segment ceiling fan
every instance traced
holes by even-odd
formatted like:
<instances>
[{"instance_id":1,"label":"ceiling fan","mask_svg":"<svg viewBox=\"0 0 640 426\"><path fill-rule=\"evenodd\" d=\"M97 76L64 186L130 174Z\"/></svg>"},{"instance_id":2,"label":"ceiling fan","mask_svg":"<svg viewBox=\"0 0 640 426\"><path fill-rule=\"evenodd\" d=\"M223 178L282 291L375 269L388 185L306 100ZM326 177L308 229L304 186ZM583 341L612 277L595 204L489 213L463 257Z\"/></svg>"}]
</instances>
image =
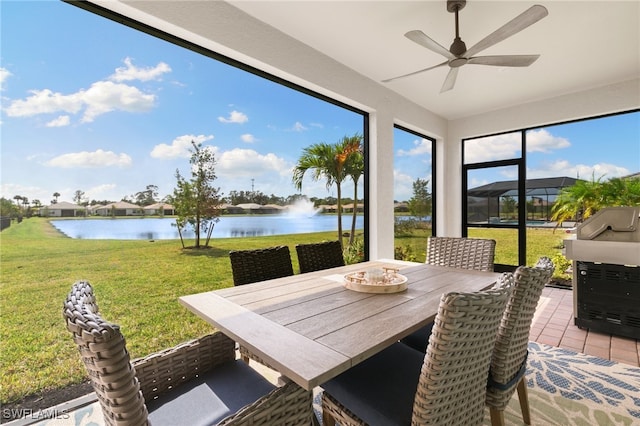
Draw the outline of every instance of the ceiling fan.
<instances>
[{"instance_id":1,"label":"ceiling fan","mask_svg":"<svg viewBox=\"0 0 640 426\"><path fill-rule=\"evenodd\" d=\"M473 64L512 67L527 67L537 60L540 55L520 55L474 56L478 53L519 32L548 15L547 9L540 5L534 5L468 49L459 35L459 20L458 13L466 6L466 0L447 0L447 10L455 15L455 39L448 50L419 30L413 30L406 33L405 37L422 46L444 56L447 60L437 65L399 76L384 80L383 83L414 75L443 66L448 65L450 69L442 86L440 93L450 90L454 87L459 68L467 64Z\"/></svg>"}]
</instances>

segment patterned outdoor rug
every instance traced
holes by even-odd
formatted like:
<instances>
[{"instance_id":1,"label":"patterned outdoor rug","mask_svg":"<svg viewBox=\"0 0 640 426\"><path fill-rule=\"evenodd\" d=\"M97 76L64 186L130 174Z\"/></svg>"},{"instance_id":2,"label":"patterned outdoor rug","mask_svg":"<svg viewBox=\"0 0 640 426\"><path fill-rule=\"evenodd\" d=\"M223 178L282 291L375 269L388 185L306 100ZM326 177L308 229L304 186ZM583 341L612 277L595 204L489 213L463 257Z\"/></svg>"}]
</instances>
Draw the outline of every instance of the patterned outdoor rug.
<instances>
[{"instance_id":1,"label":"patterned outdoor rug","mask_svg":"<svg viewBox=\"0 0 640 426\"><path fill-rule=\"evenodd\" d=\"M559 425L592 426L627 425L640 425L640 368L614 362L556 347L530 342L529 347L530 352L527 373L527 380L532 422L536 426ZM47 421L37 422L38 426L67 426L98 426L104 424L100 408L97 402L75 410L50 411L39 417L52 419ZM505 411L505 421L507 425L524 425L516 393ZM320 393L316 393L314 400L316 415L321 423ZM489 411L487 408L484 425L490 425ZM56 419L51 414L57 414Z\"/></svg>"},{"instance_id":2,"label":"patterned outdoor rug","mask_svg":"<svg viewBox=\"0 0 640 426\"><path fill-rule=\"evenodd\" d=\"M640 425L640 368L627 365L547 345L530 342L527 373L527 382L532 425L541 426L587 426ZM516 393L505 411L505 424L510 425L524 425L518 400ZM318 394L314 400L314 407L317 416L321 419L320 400ZM491 425L488 408L483 425Z\"/></svg>"},{"instance_id":3,"label":"patterned outdoor rug","mask_svg":"<svg viewBox=\"0 0 640 426\"><path fill-rule=\"evenodd\" d=\"M602 425L640 425L640 368L618 363L556 347L530 342L529 347L530 352L527 373L527 381L532 421L533 425ZM514 395L505 413L506 424L523 425L517 395ZM484 424L490 424L488 414Z\"/></svg>"}]
</instances>

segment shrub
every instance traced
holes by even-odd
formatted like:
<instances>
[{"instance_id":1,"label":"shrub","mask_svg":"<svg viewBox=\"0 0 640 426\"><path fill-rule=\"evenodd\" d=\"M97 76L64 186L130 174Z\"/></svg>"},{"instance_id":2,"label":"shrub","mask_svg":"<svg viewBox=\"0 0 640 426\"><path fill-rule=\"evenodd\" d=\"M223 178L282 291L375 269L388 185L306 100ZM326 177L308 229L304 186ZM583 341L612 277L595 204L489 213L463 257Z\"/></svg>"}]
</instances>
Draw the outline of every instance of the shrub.
<instances>
[{"instance_id":1,"label":"shrub","mask_svg":"<svg viewBox=\"0 0 640 426\"><path fill-rule=\"evenodd\" d=\"M352 264L359 263L364 261L364 240L360 238L356 238L351 245L347 246L343 251L343 255L346 265Z\"/></svg>"},{"instance_id":2,"label":"shrub","mask_svg":"<svg viewBox=\"0 0 640 426\"><path fill-rule=\"evenodd\" d=\"M394 250L394 259L399 260L410 261L414 262L418 261L417 257L410 246L396 246Z\"/></svg>"},{"instance_id":3,"label":"shrub","mask_svg":"<svg viewBox=\"0 0 640 426\"><path fill-rule=\"evenodd\" d=\"M559 276L565 278L570 274L565 273L571 266L571 260L567 259L565 256L560 253L553 254L552 260L555 268L554 276Z\"/></svg>"}]
</instances>

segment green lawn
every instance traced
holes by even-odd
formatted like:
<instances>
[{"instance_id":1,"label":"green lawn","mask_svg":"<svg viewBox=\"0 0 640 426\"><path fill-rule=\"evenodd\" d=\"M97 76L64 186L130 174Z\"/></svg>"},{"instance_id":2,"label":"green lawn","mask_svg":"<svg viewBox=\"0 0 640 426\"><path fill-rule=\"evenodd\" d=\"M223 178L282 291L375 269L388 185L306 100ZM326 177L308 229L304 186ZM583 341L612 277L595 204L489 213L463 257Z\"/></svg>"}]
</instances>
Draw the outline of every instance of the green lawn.
<instances>
[{"instance_id":1,"label":"green lawn","mask_svg":"<svg viewBox=\"0 0 640 426\"><path fill-rule=\"evenodd\" d=\"M566 236L561 230L554 231L548 228L528 228L527 233L527 265L534 265L541 256L547 256L551 258L555 255L561 253L562 241ZM513 229L496 229L477 228L469 230L469 238L486 238L496 240L495 264L518 265L517 231ZM431 234L431 229L415 231L409 236L396 237L395 246L408 247L410 252L414 256L413 261L424 262L426 258L427 237ZM561 271L556 271L555 276L562 276Z\"/></svg>"},{"instance_id":2,"label":"green lawn","mask_svg":"<svg viewBox=\"0 0 640 426\"><path fill-rule=\"evenodd\" d=\"M183 250L179 240L136 241L122 240L77 240L62 236L46 219L30 218L1 232L0 243L0 402L10 402L39 391L61 387L81 381L87 376L62 318L62 303L74 281L86 278L94 286L99 307L105 318L121 324L132 358L139 357L209 332L210 326L180 305L176 299L182 295L233 286L228 250L256 248L285 244L291 248L294 271L298 270L295 244L335 239L335 232L249 238L212 239L210 249L196 250ZM527 263L532 264L540 254L553 255L563 234L545 230L531 230L529 245L531 253ZM473 237L489 236L498 240L497 262L514 264L512 234L481 229ZM395 245L410 245L417 261L425 261L426 232L399 239Z\"/></svg>"},{"instance_id":3,"label":"green lawn","mask_svg":"<svg viewBox=\"0 0 640 426\"><path fill-rule=\"evenodd\" d=\"M253 238L213 239L210 244L212 248L199 250L183 250L179 240L138 241L116 240L78 240L68 238L59 233L44 219L32 218L7 228L0 235L1 285L0 290L0 402L9 402L43 389L60 387L81 381L86 374L62 317L62 304L74 281L86 278L94 287L99 307L105 318L121 324L132 357L139 357L209 332L211 327L179 304L177 298L182 295L233 286L228 250L257 248L284 243L291 248L294 271L298 270L294 244L336 239L335 232Z\"/></svg>"}]
</instances>

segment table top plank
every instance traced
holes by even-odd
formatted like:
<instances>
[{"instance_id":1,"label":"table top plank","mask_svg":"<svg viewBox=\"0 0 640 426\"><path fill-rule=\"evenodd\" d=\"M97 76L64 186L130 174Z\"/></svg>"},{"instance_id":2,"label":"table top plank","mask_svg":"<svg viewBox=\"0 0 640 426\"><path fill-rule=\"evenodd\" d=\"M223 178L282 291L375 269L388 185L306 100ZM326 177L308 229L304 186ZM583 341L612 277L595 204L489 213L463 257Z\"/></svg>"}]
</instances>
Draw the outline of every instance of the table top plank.
<instances>
[{"instance_id":1,"label":"table top plank","mask_svg":"<svg viewBox=\"0 0 640 426\"><path fill-rule=\"evenodd\" d=\"M352 365L350 359L325 346L305 337L221 297L213 292L180 297L180 302L194 312L233 339L240 341L253 353L261 357L271 365L278 366L280 372L305 388L311 389L321 383L329 370L344 371ZM284 346L277 344L280 340L288 343Z\"/></svg>"},{"instance_id":2,"label":"table top plank","mask_svg":"<svg viewBox=\"0 0 640 426\"><path fill-rule=\"evenodd\" d=\"M433 320L443 293L455 291L461 292L478 291L491 286L501 274L448 268L389 259L351 265L181 297L179 302L260 357L283 374L308 390L323 383ZM355 292L344 287L344 274L384 266L396 266L408 279L408 290L398 293L376 294Z\"/></svg>"},{"instance_id":3,"label":"table top plank","mask_svg":"<svg viewBox=\"0 0 640 426\"><path fill-rule=\"evenodd\" d=\"M344 295L349 297L337 297L332 300L334 306L333 308L298 321L292 321L294 318L287 318L288 321L287 328L314 340L324 335L332 333L342 329L354 323L366 321L396 306L405 304L409 299L402 293L385 294L389 297L375 297L375 294L359 293L368 295L366 303L349 303L348 300L351 296L346 289ZM292 314L297 314L302 311L293 310ZM269 319L272 315L264 315ZM364 300L365 298L361 298L360 301Z\"/></svg>"},{"instance_id":4,"label":"table top plank","mask_svg":"<svg viewBox=\"0 0 640 426\"><path fill-rule=\"evenodd\" d=\"M351 323L315 339L316 341L334 349L354 360L354 364L376 353L385 347L425 325L434 319L442 294L446 292L471 292L480 291L492 286L499 274L495 274L492 280L487 281L487 277L462 274L455 271L446 273L432 279L425 279L425 285L430 281L438 281L437 290L429 292L424 292L419 296L408 298L406 302L377 313L362 321L356 321Z\"/></svg>"}]
</instances>

